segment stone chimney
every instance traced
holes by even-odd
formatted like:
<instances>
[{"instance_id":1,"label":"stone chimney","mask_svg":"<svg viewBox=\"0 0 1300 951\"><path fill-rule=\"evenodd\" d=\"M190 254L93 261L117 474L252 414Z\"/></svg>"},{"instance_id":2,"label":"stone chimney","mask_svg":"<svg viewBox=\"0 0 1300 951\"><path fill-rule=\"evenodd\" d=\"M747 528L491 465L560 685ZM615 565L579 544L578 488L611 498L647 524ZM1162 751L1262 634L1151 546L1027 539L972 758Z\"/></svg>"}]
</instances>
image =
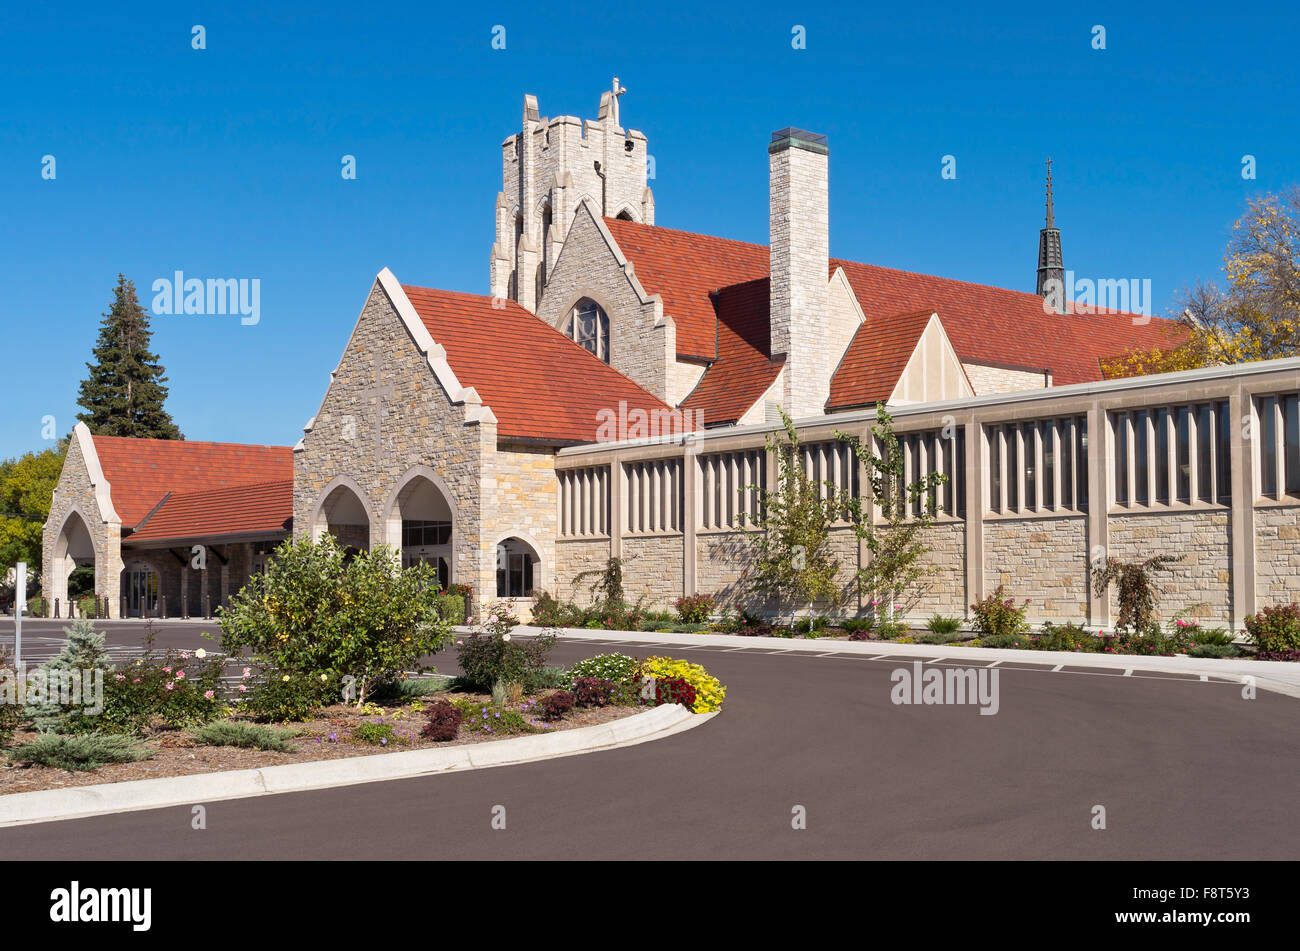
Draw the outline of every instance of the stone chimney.
<instances>
[{"instance_id":1,"label":"stone chimney","mask_svg":"<svg viewBox=\"0 0 1300 951\"><path fill-rule=\"evenodd\" d=\"M770 195L770 333L772 357L785 359L783 403L787 413L797 418L824 414L829 392L832 356L828 351L827 331L828 243L828 150L827 137L794 128L786 128L773 133L769 147Z\"/></svg>"}]
</instances>

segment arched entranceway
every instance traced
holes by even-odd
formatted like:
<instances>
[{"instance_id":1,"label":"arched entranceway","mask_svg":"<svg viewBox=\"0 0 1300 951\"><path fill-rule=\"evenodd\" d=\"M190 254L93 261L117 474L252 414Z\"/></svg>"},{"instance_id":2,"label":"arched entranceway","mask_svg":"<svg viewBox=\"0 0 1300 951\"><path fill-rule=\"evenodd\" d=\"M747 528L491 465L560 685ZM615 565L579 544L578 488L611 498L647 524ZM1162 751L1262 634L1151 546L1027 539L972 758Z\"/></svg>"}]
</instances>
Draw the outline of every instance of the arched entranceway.
<instances>
[{"instance_id":1,"label":"arched entranceway","mask_svg":"<svg viewBox=\"0 0 1300 951\"><path fill-rule=\"evenodd\" d=\"M439 586L445 590L454 580L454 552L456 525L456 511L442 480L430 470L423 467L407 475L390 497L387 508L386 526L389 545L400 551L403 568L418 563L428 564L436 570Z\"/></svg>"},{"instance_id":2,"label":"arched entranceway","mask_svg":"<svg viewBox=\"0 0 1300 951\"><path fill-rule=\"evenodd\" d=\"M84 516L76 509L68 513L57 537L51 566L52 576L48 581L46 596L60 605L63 616L70 616L69 600L96 594L95 582L96 554L93 538Z\"/></svg>"},{"instance_id":3,"label":"arched entranceway","mask_svg":"<svg viewBox=\"0 0 1300 951\"><path fill-rule=\"evenodd\" d=\"M353 484L341 482L328 490L319 505L312 527L312 538L317 538L326 533L333 535L343 549L353 554L370 549L370 521L366 505L359 491Z\"/></svg>"},{"instance_id":4,"label":"arched entranceway","mask_svg":"<svg viewBox=\"0 0 1300 951\"><path fill-rule=\"evenodd\" d=\"M537 591L542 589L541 560L538 552L530 543L513 535L499 542L496 547L496 598L530 598Z\"/></svg>"}]
</instances>

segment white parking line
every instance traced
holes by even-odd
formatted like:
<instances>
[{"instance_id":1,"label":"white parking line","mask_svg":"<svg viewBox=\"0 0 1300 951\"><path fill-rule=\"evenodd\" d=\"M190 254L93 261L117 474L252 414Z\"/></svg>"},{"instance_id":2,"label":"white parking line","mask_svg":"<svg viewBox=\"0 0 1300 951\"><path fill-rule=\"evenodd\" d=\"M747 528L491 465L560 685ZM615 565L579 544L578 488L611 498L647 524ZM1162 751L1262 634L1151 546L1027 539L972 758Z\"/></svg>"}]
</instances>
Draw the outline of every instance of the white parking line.
<instances>
[{"instance_id":1,"label":"white parking line","mask_svg":"<svg viewBox=\"0 0 1300 951\"><path fill-rule=\"evenodd\" d=\"M1058 672L1062 670L1065 665L1063 664L1059 664L1053 667L1051 672Z\"/></svg>"},{"instance_id":2,"label":"white parking line","mask_svg":"<svg viewBox=\"0 0 1300 951\"><path fill-rule=\"evenodd\" d=\"M1131 669L1125 669L1123 676L1127 677L1131 677L1135 671Z\"/></svg>"}]
</instances>

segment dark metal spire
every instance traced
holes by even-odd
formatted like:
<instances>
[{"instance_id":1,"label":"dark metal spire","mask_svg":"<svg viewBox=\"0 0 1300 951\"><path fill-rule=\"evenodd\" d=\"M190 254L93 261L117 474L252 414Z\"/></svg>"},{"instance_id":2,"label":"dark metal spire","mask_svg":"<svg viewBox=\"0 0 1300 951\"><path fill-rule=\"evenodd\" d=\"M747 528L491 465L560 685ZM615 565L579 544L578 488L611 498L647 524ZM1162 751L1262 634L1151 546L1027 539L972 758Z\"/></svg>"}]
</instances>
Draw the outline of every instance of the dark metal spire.
<instances>
[{"instance_id":1,"label":"dark metal spire","mask_svg":"<svg viewBox=\"0 0 1300 951\"><path fill-rule=\"evenodd\" d=\"M1046 228L1055 230L1054 219L1053 199L1051 169L1052 161L1050 157L1046 160L1047 172L1047 191L1046 214Z\"/></svg>"},{"instance_id":2,"label":"dark metal spire","mask_svg":"<svg viewBox=\"0 0 1300 951\"><path fill-rule=\"evenodd\" d=\"M1051 171L1052 159L1046 161L1047 169L1047 190L1045 226L1040 232L1037 277L1037 292L1039 296L1046 296L1055 288L1059 300L1063 295L1065 274L1064 270L1060 232L1055 226L1054 217L1054 204Z\"/></svg>"}]
</instances>

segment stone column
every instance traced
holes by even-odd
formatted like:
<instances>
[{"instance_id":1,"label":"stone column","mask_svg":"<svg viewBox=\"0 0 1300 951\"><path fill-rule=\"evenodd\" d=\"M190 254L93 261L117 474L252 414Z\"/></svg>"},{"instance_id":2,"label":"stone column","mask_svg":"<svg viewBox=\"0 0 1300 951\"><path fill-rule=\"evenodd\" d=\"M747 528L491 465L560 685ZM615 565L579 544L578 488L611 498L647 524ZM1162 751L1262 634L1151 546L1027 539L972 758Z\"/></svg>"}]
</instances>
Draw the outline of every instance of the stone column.
<instances>
[{"instance_id":1,"label":"stone column","mask_svg":"<svg viewBox=\"0 0 1300 951\"><path fill-rule=\"evenodd\" d=\"M1246 438L1245 428L1249 423L1252 436L1259 431L1253 420L1252 398L1244 384L1239 384L1229 396L1229 411L1232 422L1230 441L1231 471L1232 475L1230 525L1231 612L1234 629L1241 628L1245 618L1256 612L1256 576L1254 502L1256 493L1255 440Z\"/></svg>"},{"instance_id":2,"label":"stone column","mask_svg":"<svg viewBox=\"0 0 1300 951\"><path fill-rule=\"evenodd\" d=\"M1111 464L1110 441L1107 436L1107 413L1095 400L1087 414L1088 513L1087 518L1088 551L1085 556L1087 562L1086 579L1089 624L1095 626L1109 626L1111 622L1109 593L1099 596L1094 593L1091 572L1094 560L1099 557L1103 559L1109 556L1108 539L1109 475Z\"/></svg>"},{"instance_id":3,"label":"stone column","mask_svg":"<svg viewBox=\"0 0 1300 951\"><path fill-rule=\"evenodd\" d=\"M983 543L984 501L988 493L989 478L988 453L981 425L973 413L964 424L966 452L965 465L965 604L969 605L977 602L985 597L984 548ZM962 613L969 613L969 607Z\"/></svg>"}]
</instances>

